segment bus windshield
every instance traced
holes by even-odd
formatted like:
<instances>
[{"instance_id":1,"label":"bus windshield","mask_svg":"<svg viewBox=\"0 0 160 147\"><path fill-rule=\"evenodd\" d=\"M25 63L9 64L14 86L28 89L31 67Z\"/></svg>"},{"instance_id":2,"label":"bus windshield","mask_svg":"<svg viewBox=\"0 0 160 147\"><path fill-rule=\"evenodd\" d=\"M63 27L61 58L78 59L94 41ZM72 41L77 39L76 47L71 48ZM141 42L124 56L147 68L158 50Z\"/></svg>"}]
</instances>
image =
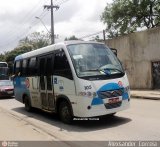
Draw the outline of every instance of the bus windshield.
<instances>
[{"instance_id":1,"label":"bus windshield","mask_svg":"<svg viewBox=\"0 0 160 147\"><path fill-rule=\"evenodd\" d=\"M0 67L0 80L8 80L9 79L8 72L8 68L6 67L2 67L4 68Z\"/></svg>"},{"instance_id":2,"label":"bus windshield","mask_svg":"<svg viewBox=\"0 0 160 147\"><path fill-rule=\"evenodd\" d=\"M8 64L5 62L0 62L0 68L3 67L8 67Z\"/></svg>"},{"instance_id":3,"label":"bus windshield","mask_svg":"<svg viewBox=\"0 0 160 147\"><path fill-rule=\"evenodd\" d=\"M78 44L68 45L67 47L69 51L69 53L72 59L76 72L78 76L79 77L98 76L103 75L107 76L119 74L124 74L124 72L120 62L119 61L112 51L103 44L93 43L81 43L83 44Z\"/></svg>"}]
</instances>

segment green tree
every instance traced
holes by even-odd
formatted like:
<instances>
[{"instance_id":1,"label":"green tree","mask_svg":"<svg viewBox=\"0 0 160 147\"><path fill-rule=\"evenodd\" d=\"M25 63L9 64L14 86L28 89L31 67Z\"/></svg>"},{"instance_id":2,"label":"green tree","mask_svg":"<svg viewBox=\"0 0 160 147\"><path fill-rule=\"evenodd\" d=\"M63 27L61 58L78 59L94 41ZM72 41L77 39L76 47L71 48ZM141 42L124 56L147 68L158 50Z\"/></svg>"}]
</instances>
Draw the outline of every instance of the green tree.
<instances>
[{"instance_id":1,"label":"green tree","mask_svg":"<svg viewBox=\"0 0 160 147\"><path fill-rule=\"evenodd\" d=\"M20 46L11 51L6 52L5 55L5 60L8 64L9 65L10 73L12 73L13 66L15 57L18 55L28 52L32 50L33 50L33 46L31 45L27 45L29 44L21 46Z\"/></svg>"},{"instance_id":2,"label":"green tree","mask_svg":"<svg viewBox=\"0 0 160 147\"><path fill-rule=\"evenodd\" d=\"M13 62L16 56L30 51L33 50L33 46L27 44L27 45L20 46L11 51L6 52L5 55L5 61L8 62Z\"/></svg>"},{"instance_id":3,"label":"green tree","mask_svg":"<svg viewBox=\"0 0 160 147\"><path fill-rule=\"evenodd\" d=\"M4 54L0 54L0 61L5 61L5 55Z\"/></svg>"},{"instance_id":4,"label":"green tree","mask_svg":"<svg viewBox=\"0 0 160 147\"><path fill-rule=\"evenodd\" d=\"M47 33L46 35L44 32L35 32L31 34L25 38L19 41L19 45L22 46L27 44L32 45L34 49L36 49L44 47L49 45L50 43L50 34Z\"/></svg>"},{"instance_id":5,"label":"green tree","mask_svg":"<svg viewBox=\"0 0 160 147\"><path fill-rule=\"evenodd\" d=\"M138 27L143 28L143 27L147 28L147 29L156 27L160 25L160 1L158 0L114 0L113 3L109 4L106 6L104 11L101 16L101 20L105 25L106 23L106 30L107 30L109 34L108 37L111 38L116 37L122 35L131 33L137 30Z\"/></svg>"},{"instance_id":6,"label":"green tree","mask_svg":"<svg viewBox=\"0 0 160 147\"><path fill-rule=\"evenodd\" d=\"M14 49L10 51L3 53L5 54L0 54L0 61L6 61L8 64L10 69L10 73L12 73L13 66L15 57L21 54L34 50L38 48L44 47L50 44L50 35L48 34L43 33L45 32L35 32L31 34L24 38L20 40L18 46Z\"/></svg>"},{"instance_id":7,"label":"green tree","mask_svg":"<svg viewBox=\"0 0 160 147\"><path fill-rule=\"evenodd\" d=\"M91 41L102 42L105 40L101 39L100 39L99 35L94 36L96 37L91 37L93 38L89 40Z\"/></svg>"},{"instance_id":8,"label":"green tree","mask_svg":"<svg viewBox=\"0 0 160 147\"><path fill-rule=\"evenodd\" d=\"M72 36L68 38L66 36L65 41L70 40L79 40L77 37L76 38L74 34L73 36Z\"/></svg>"}]
</instances>

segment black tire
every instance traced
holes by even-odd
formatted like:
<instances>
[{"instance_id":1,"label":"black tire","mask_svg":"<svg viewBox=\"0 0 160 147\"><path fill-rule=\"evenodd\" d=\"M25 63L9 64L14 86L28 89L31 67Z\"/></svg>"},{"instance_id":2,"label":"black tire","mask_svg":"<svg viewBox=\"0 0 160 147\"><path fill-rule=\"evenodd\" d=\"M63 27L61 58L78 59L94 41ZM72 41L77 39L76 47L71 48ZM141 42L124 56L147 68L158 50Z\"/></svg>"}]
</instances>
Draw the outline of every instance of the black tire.
<instances>
[{"instance_id":1,"label":"black tire","mask_svg":"<svg viewBox=\"0 0 160 147\"><path fill-rule=\"evenodd\" d=\"M71 107L67 101L62 101L59 106L59 111L58 111L60 119L61 119L61 121L67 124L71 124L73 119L72 110L71 112Z\"/></svg>"},{"instance_id":2,"label":"black tire","mask_svg":"<svg viewBox=\"0 0 160 147\"><path fill-rule=\"evenodd\" d=\"M24 101L26 111L31 112L32 110L31 102L29 97L27 96L25 96Z\"/></svg>"}]
</instances>

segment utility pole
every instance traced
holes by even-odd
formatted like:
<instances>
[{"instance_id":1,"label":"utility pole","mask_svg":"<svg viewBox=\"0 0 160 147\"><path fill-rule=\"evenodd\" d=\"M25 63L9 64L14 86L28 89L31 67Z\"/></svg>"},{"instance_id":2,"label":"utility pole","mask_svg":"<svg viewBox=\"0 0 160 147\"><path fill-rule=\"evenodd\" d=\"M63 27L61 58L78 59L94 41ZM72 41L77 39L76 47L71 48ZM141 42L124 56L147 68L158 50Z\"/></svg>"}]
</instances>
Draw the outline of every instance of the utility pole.
<instances>
[{"instance_id":1,"label":"utility pole","mask_svg":"<svg viewBox=\"0 0 160 147\"><path fill-rule=\"evenodd\" d=\"M104 29L103 32L103 39L105 44L106 39L105 35L106 33Z\"/></svg>"},{"instance_id":2,"label":"utility pole","mask_svg":"<svg viewBox=\"0 0 160 147\"><path fill-rule=\"evenodd\" d=\"M51 9L51 44L54 44L55 42L54 29L54 17L53 10L55 7L57 11L59 8L59 6L57 5L53 5L53 0L51 0L51 5L44 5L44 9L47 8L48 10Z\"/></svg>"}]
</instances>

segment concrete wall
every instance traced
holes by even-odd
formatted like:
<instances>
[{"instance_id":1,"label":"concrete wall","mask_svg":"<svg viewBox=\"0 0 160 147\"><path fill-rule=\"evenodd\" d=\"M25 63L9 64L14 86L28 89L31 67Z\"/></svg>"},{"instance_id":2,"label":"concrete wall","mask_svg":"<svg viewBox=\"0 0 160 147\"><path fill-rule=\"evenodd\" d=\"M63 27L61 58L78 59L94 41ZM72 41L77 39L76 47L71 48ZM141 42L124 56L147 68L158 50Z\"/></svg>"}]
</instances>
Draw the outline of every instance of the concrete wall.
<instances>
[{"instance_id":1,"label":"concrete wall","mask_svg":"<svg viewBox=\"0 0 160 147\"><path fill-rule=\"evenodd\" d=\"M106 40L106 44L110 47L115 48L118 50L118 56L119 58L122 62L127 72L130 83L131 88L136 89L151 89L153 88L152 69L152 61L160 61L160 26L156 28L144 31L133 33L129 35L119 37L112 39Z\"/></svg>"}]
</instances>

